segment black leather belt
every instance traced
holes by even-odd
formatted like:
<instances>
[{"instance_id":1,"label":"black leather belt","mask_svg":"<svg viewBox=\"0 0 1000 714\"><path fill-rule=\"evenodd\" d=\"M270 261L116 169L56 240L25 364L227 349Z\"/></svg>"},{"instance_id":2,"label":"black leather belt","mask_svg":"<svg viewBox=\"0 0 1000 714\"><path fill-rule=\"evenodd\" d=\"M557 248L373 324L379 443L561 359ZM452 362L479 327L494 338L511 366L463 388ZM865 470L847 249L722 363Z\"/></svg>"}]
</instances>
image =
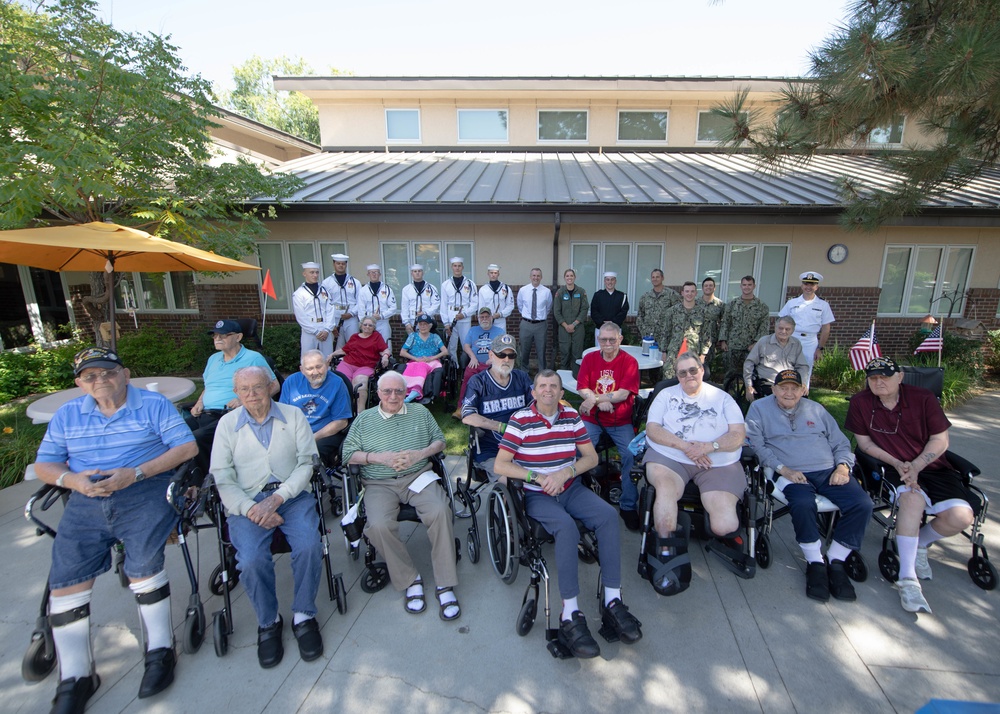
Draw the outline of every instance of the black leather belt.
<instances>
[{"instance_id":1,"label":"black leather belt","mask_svg":"<svg viewBox=\"0 0 1000 714\"><path fill-rule=\"evenodd\" d=\"M280 482L269 482L260 489L260 493L271 493L277 490L281 487L282 483Z\"/></svg>"},{"instance_id":2,"label":"black leather belt","mask_svg":"<svg viewBox=\"0 0 1000 714\"><path fill-rule=\"evenodd\" d=\"M522 318L522 320L530 323L535 324L546 322L546 320L533 320L525 318Z\"/></svg>"}]
</instances>

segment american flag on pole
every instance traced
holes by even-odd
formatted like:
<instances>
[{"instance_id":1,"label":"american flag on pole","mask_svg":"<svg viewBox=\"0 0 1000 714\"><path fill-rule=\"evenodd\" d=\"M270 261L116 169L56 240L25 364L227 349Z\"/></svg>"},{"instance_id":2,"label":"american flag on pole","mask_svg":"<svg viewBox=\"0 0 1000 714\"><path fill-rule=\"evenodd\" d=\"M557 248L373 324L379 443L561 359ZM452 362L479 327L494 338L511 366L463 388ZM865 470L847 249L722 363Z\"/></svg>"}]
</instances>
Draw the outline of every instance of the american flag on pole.
<instances>
[{"instance_id":1,"label":"american flag on pole","mask_svg":"<svg viewBox=\"0 0 1000 714\"><path fill-rule=\"evenodd\" d=\"M852 366L858 371L863 370L868 363L876 357L882 356L875 334L875 325L874 320L868 329L849 351L849 358Z\"/></svg>"},{"instance_id":2,"label":"american flag on pole","mask_svg":"<svg viewBox=\"0 0 1000 714\"><path fill-rule=\"evenodd\" d=\"M931 332L925 340L918 346L914 352L915 355L924 352L937 352L941 351L943 344L941 329L940 324L931 331Z\"/></svg>"}]
</instances>

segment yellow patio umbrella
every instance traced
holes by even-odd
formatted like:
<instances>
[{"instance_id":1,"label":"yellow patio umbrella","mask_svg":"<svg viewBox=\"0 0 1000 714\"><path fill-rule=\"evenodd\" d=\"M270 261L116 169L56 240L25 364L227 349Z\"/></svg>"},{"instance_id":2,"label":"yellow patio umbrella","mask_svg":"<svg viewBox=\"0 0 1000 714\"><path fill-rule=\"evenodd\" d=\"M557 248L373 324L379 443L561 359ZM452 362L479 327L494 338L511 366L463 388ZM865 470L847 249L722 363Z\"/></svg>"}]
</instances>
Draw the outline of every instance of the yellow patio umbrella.
<instances>
[{"instance_id":1,"label":"yellow patio umbrella","mask_svg":"<svg viewBox=\"0 0 1000 714\"><path fill-rule=\"evenodd\" d=\"M111 223L93 222L89 223L0 231L0 262L30 266L55 271L105 271L111 328L111 347L116 348L115 311L112 275L114 271L133 272L239 271L261 269L256 266L227 258L183 244L155 237L143 231Z\"/></svg>"}]
</instances>

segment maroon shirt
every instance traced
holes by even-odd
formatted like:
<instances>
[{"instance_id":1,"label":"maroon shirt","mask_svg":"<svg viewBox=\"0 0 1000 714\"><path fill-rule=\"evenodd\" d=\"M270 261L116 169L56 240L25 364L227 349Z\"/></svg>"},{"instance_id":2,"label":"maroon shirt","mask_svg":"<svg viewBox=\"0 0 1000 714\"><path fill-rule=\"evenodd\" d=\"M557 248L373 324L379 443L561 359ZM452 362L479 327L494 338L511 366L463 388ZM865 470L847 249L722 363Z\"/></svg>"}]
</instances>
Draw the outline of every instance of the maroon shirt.
<instances>
[{"instance_id":1,"label":"maroon shirt","mask_svg":"<svg viewBox=\"0 0 1000 714\"><path fill-rule=\"evenodd\" d=\"M845 427L856 435L866 435L878 446L901 461L912 461L921 454L931 436L947 431L951 425L934 394L925 388L901 383L898 402L892 410L886 409L879 398L867 387L851 398L845 423ZM942 455L923 470L929 471L954 470Z\"/></svg>"}]
</instances>

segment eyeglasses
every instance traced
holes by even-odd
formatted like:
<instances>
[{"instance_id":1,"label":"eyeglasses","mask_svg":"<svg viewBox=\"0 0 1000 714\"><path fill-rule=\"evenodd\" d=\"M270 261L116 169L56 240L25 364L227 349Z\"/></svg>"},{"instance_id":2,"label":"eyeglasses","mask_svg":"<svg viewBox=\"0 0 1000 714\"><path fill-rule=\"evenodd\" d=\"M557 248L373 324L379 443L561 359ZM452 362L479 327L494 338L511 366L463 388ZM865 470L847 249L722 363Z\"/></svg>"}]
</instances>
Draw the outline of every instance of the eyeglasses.
<instances>
[{"instance_id":1,"label":"eyeglasses","mask_svg":"<svg viewBox=\"0 0 1000 714\"><path fill-rule=\"evenodd\" d=\"M382 394L389 396L404 396L408 390L404 389L382 388L377 391Z\"/></svg>"},{"instance_id":2,"label":"eyeglasses","mask_svg":"<svg viewBox=\"0 0 1000 714\"><path fill-rule=\"evenodd\" d=\"M517 357L516 353L505 352L503 353L493 353L498 357L504 359L513 360Z\"/></svg>"},{"instance_id":3,"label":"eyeglasses","mask_svg":"<svg viewBox=\"0 0 1000 714\"><path fill-rule=\"evenodd\" d=\"M616 343L618 341L618 337L613 337L611 338L598 338L598 342L606 344Z\"/></svg>"},{"instance_id":4,"label":"eyeglasses","mask_svg":"<svg viewBox=\"0 0 1000 714\"><path fill-rule=\"evenodd\" d=\"M695 367L685 370L677 370L676 374L678 378L685 378L689 376L694 377L701 371L701 367Z\"/></svg>"},{"instance_id":5,"label":"eyeglasses","mask_svg":"<svg viewBox=\"0 0 1000 714\"><path fill-rule=\"evenodd\" d=\"M874 423L877 408L873 408L869 426L870 430L875 432L890 435L897 434L902 415L900 411L892 411L889 413L895 416L895 423L891 431L875 426Z\"/></svg>"},{"instance_id":6,"label":"eyeglasses","mask_svg":"<svg viewBox=\"0 0 1000 714\"><path fill-rule=\"evenodd\" d=\"M258 384L260 385L244 386L238 387L235 391L239 394L243 395L254 394L261 394L267 392L269 388L270 384Z\"/></svg>"},{"instance_id":7,"label":"eyeglasses","mask_svg":"<svg viewBox=\"0 0 1000 714\"><path fill-rule=\"evenodd\" d=\"M117 367L116 368L94 372L79 376L78 379L83 382L88 384L93 383L99 380L109 380L118 375L123 368Z\"/></svg>"}]
</instances>

